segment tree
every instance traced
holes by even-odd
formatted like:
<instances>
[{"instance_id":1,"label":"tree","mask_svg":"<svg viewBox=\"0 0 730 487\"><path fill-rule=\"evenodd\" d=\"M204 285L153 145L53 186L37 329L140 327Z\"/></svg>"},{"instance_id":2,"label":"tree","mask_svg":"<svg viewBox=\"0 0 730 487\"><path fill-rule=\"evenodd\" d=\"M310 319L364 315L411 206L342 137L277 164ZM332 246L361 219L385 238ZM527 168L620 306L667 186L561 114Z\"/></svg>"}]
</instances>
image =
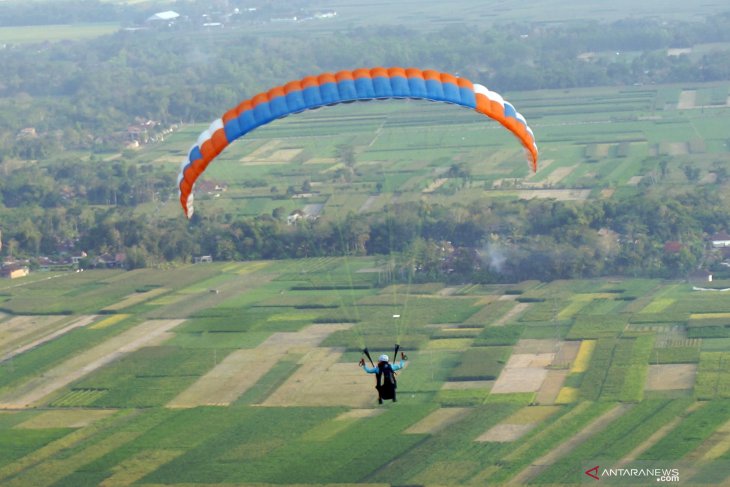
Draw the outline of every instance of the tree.
<instances>
[{"instance_id":1,"label":"tree","mask_svg":"<svg viewBox=\"0 0 730 487\"><path fill-rule=\"evenodd\" d=\"M700 169L696 167L689 165L684 165L683 170L685 175L690 182L695 182L699 180L700 174Z\"/></svg>"},{"instance_id":2,"label":"tree","mask_svg":"<svg viewBox=\"0 0 730 487\"><path fill-rule=\"evenodd\" d=\"M355 155L355 151L353 146L349 144L339 144L336 148L336 155L337 159L351 169L355 164L356 160Z\"/></svg>"},{"instance_id":3,"label":"tree","mask_svg":"<svg viewBox=\"0 0 730 487\"><path fill-rule=\"evenodd\" d=\"M662 158L659 163L660 167L660 172L662 180L663 179L667 176L669 172L668 169L668 162L667 158Z\"/></svg>"},{"instance_id":4,"label":"tree","mask_svg":"<svg viewBox=\"0 0 730 487\"><path fill-rule=\"evenodd\" d=\"M287 214L286 208L280 206L272 210L272 217L277 220L283 220L286 216L286 212Z\"/></svg>"}]
</instances>

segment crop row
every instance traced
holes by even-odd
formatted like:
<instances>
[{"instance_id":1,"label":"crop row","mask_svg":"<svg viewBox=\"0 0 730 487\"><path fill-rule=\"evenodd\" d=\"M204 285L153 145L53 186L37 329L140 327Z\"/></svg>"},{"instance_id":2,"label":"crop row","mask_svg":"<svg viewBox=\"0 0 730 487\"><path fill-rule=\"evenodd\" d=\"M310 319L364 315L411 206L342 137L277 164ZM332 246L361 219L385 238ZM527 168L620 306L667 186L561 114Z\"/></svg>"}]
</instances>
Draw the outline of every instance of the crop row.
<instances>
[{"instance_id":1,"label":"crop row","mask_svg":"<svg viewBox=\"0 0 730 487\"><path fill-rule=\"evenodd\" d=\"M72 390L51 402L50 407L79 407L90 406L97 400L107 393L108 389L80 388L73 388Z\"/></svg>"},{"instance_id":2,"label":"crop row","mask_svg":"<svg viewBox=\"0 0 730 487\"><path fill-rule=\"evenodd\" d=\"M692 400L688 398L675 400L648 400L640 403L614 421L606 428L572 451L568 458L563 458L543 472L534 480L539 483L569 484L574 483L579 483L584 475L582 469L576 469L576 465L588 464L600 460L608 464L619 460L687 408Z\"/></svg>"},{"instance_id":3,"label":"crop row","mask_svg":"<svg viewBox=\"0 0 730 487\"><path fill-rule=\"evenodd\" d=\"M555 448L572 437L592 421L610 409L614 405L604 402L597 403L585 401L574 406L567 407L566 412L548 423L542 424L532 432L513 444L510 449L498 458L494 458L486 468L490 470L488 479L490 483L498 483L506 481L528 466L532 462Z\"/></svg>"},{"instance_id":4,"label":"crop row","mask_svg":"<svg viewBox=\"0 0 730 487\"><path fill-rule=\"evenodd\" d=\"M519 408L512 404L488 404L463 410L458 420L446 429L431 435L421 435L422 439L415 447L385 465L374 474L372 481L392 485L410 485L408 484L436 485L448 479L448 483L464 485L473 481L474 476L478 475L485 465L489 464L509 447L509 443L485 442L474 442L475 438L503 420Z\"/></svg>"},{"instance_id":5,"label":"crop row","mask_svg":"<svg viewBox=\"0 0 730 487\"><path fill-rule=\"evenodd\" d=\"M620 339L616 348L612 361L603 385L601 400L639 401L643 398L643 394L647 372L647 366L654 342L654 336L643 335L633 339Z\"/></svg>"},{"instance_id":6,"label":"crop row","mask_svg":"<svg viewBox=\"0 0 730 487\"><path fill-rule=\"evenodd\" d=\"M730 352L701 352L698 368L697 378L695 388L695 394L699 399L730 398Z\"/></svg>"},{"instance_id":7,"label":"crop row","mask_svg":"<svg viewBox=\"0 0 730 487\"><path fill-rule=\"evenodd\" d=\"M215 421L226 425L225 429L219 428L215 435L205 434L203 442L198 442L184 454L163 466L147 477L146 481L166 484L183 482L204 483L236 482L263 483L301 483L354 482L373 472L379 466L403 453L420 440L418 435L407 436L398 434L430 411L430 406L405 406L391 410L365 421L354 421L346 428L339 430L326 441L309 441L306 432L322 428L324 422L330 421L343 410L338 408L230 408L215 415ZM388 441L364 441L376 432L389 432ZM185 434L183 441L190 441L194 438Z\"/></svg>"},{"instance_id":8,"label":"crop row","mask_svg":"<svg viewBox=\"0 0 730 487\"><path fill-rule=\"evenodd\" d=\"M730 417L730 400L724 399L699 404L699 407L688 413L682 420L678 426L673 429L664 437L638 457L639 460L653 460L670 461L679 459L696 448L721 425L727 422Z\"/></svg>"},{"instance_id":9,"label":"crop row","mask_svg":"<svg viewBox=\"0 0 730 487\"><path fill-rule=\"evenodd\" d=\"M626 327L630 316L623 314L589 315L578 315L567 337L569 339L592 339L604 337L611 337L619 335Z\"/></svg>"}]
</instances>

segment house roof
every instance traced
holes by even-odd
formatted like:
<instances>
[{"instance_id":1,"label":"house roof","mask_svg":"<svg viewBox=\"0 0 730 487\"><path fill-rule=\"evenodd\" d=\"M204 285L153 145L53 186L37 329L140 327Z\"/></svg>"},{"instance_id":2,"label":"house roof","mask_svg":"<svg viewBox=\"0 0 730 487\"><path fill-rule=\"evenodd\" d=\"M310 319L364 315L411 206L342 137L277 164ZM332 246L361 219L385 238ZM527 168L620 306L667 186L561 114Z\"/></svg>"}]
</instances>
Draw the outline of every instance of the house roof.
<instances>
[{"instance_id":1,"label":"house roof","mask_svg":"<svg viewBox=\"0 0 730 487\"><path fill-rule=\"evenodd\" d=\"M691 277L700 278L705 278L709 276L713 276L711 272L705 269L700 269L693 271L690 275Z\"/></svg>"},{"instance_id":2,"label":"house roof","mask_svg":"<svg viewBox=\"0 0 730 487\"><path fill-rule=\"evenodd\" d=\"M13 264L14 265L9 265L5 266L0 269L0 273L4 275L6 275L19 270L27 270L28 268L29 267L25 266Z\"/></svg>"},{"instance_id":3,"label":"house roof","mask_svg":"<svg viewBox=\"0 0 730 487\"><path fill-rule=\"evenodd\" d=\"M720 232L710 237L710 240L715 241L726 241L730 240L730 234L729 234L725 232Z\"/></svg>"},{"instance_id":4,"label":"house roof","mask_svg":"<svg viewBox=\"0 0 730 487\"><path fill-rule=\"evenodd\" d=\"M676 253L681 251L683 247L683 243L676 241L667 241L664 246L664 249L665 253Z\"/></svg>"}]
</instances>

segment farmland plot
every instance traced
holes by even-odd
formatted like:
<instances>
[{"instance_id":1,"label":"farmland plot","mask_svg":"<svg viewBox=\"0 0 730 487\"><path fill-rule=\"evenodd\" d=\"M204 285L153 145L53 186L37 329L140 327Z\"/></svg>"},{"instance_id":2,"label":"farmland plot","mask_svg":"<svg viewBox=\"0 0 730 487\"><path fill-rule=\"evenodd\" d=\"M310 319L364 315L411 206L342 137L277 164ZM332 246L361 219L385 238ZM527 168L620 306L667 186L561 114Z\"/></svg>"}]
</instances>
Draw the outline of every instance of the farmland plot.
<instances>
[{"instance_id":1,"label":"farmland plot","mask_svg":"<svg viewBox=\"0 0 730 487\"><path fill-rule=\"evenodd\" d=\"M22 408L31 406L50 394L58 390L72 382L128 353L132 352L144 346L161 343L170 338L169 331L180 324L183 320L152 320L137 326L101 344L94 348L67 360L42 376L32 379L21 386L0 396L0 408Z\"/></svg>"},{"instance_id":2,"label":"farmland plot","mask_svg":"<svg viewBox=\"0 0 730 487\"><path fill-rule=\"evenodd\" d=\"M274 334L262 344L253 349L244 349L236 351L227 356L224 360L169 403L168 407L176 408L209 405L225 406L230 404L251 387L285 355L293 351L307 351L318 345L332 332L349 328L349 325L312 325L300 332L294 333L283 332Z\"/></svg>"}]
</instances>

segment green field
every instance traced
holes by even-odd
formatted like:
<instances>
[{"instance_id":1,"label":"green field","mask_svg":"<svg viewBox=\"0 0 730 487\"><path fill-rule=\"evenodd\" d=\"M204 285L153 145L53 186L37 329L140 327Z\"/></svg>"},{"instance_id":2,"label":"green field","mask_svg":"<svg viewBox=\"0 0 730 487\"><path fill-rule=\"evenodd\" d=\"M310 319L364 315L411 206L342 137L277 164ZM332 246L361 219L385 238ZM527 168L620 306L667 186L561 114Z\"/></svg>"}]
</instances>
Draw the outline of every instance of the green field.
<instances>
[{"instance_id":1,"label":"green field","mask_svg":"<svg viewBox=\"0 0 730 487\"><path fill-rule=\"evenodd\" d=\"M604 21L623 19L627 17L662 16L681 18L691 18L697 15L697 9L690 8L688 4L676 1L662 2L654 0L639 4L628 1L619 1L597 7L591 4L568 4L563 1L529 1L518 4L504 4L493 2L484 3L473 0L456 0L448 4L447 10L444 4L406 0L399 2L399 10L370 8L364 3L353 0L335 0L326 4L338 12L338 17L346 18L351 21L358 20L362 23L381 24L401 24L406 25L418 22L436 25L466 24L481 22L540 21L548 23L552 22L597 19ZM723 11L726 7L721 1L702 3L704 11Z\"/></svg>"},{"instance_id":2,"label":"green field","mask_svg":"<svg viewBox=\"0 0 730 487\"><path fill-rule=\"evenodd\" d=\"M111 22L107 23L79 24L63 25L21 26L12 26L0 27L0 44L15 44L49 42L68 40L79 40L98 37L116 32L120 29L120 24Z\"/></svg>"},{"instance_id":3,"label":"green field","mask_svg":"<svg viewBox=\"0 0 730 487\"><path fill-rule=\"evenodd\" d=\"M426 202L436 205L464 205L487 199L553 198L560 200L602 199L616 200L647 190L672 193L680 189L701 185L721 192L722 182L715 183L717 169L730 162L730 149L723 127L730 123L730 107L724 104L699 105L703 99L714 100L730 93L728 82L691 86L644 86L503 93L527 118L539 141L540 163L538 172L533 174L524 161L519 143L508 131L473 112L438 103L404 100L341 105L288 117L262 127L234 143L218 156L199 181L221 185L225 189L196 191L196 212L230 218L271 214L277 207L288 213L321 205L320 214L335 220L349 214L381 212L393 203ZM184 126L163 143L147 147L132 157L138 164L152 164L175 175L190 145L205 126ZM165 218L179 218L178 200L172 194L166 203L142 205L135 211ZM337 156L340 147L350 147L356 159L350 171ZM445 172L458 163L468 168L467 178L444 178ZM693 90L697 104L687 108L680 104L681 93ZM689 180L683 168L689 164L698 170L695 180ZM620 310L621 304L602 298L602 305ZM575 302L576 313L583 303L595 307L598 303ZM312 186L308 193L301 190L306 181ZM300 193L296 198L287 193L288 188Z\"/></svg>"},{"instance_id":4,"label":"green field","mask_svg":"<svg viewBox=\"0 0 730 487\"><path fill-rule=\"evenodd\" d=\"M709 302L686 283L643 280L529 282L496 286L465 285L446 295L440 283L378 287L377 274L353 272L374 267L374 259L350 257L266 262L195 264L167 270L105 271L59 274L53 279L28 278L0 283L5 302L0 329L9 322L18 331L49 310L63 310L67 320L112 308L116 314L99 315L83 325L0 362L0 485L88 485L257 484L475 485L531 482L578 486L583 480L576 463L676 465L691 480L728 481L717 473L728 454L728 346L726 338L688 338L693 322L671 325L642 322L663 300L672 299L671 308L694 313ZM411 358L409 367L399 375L399 402L377 406L369 378L356 369L363 344L375 353L387 352L397 339ZM597 341L583 372L573 372L549 387L545 375L570 369L579 340ZM618 314L602 300L629 292L646 303ZM710 309L717 314L730 305L730 296L713 294ZM577 390L574 402L555 404L560 386ZM320 394L313 398L298 384L314 379ZM356 275L356 288L325 286L346 279ZM22 335L13 342L20 346L38 335ZM323 378L315 372L323 366L332 368ZM104 361L111 344L118 355ZM154 337L155 325L170 330ZM516 305L526 306L522 313L510 313ZM548 308L540 296L554 297Z\"/></svg>"}]
</instances>

